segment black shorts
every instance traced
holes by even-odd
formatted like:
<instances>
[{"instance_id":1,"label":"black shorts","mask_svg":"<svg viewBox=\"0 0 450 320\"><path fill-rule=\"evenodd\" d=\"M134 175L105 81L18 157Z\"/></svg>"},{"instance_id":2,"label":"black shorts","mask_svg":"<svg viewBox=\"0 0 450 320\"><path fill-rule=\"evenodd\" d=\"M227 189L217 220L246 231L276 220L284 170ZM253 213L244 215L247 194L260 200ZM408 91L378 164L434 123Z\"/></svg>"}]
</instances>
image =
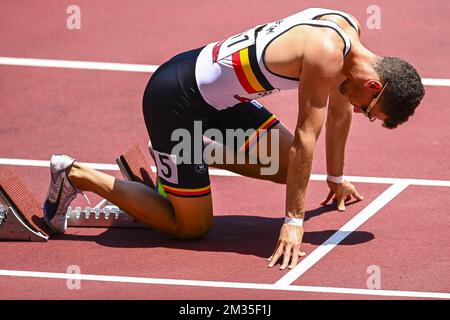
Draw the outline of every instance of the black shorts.
<instances>
[{"instance_id":1,"label":"black shorts","mask_svg":"<svg viewBox=\"0 0 450 320\"><path fill-rule=\"evenodd\" d=\"M207 103L202 97L195 80L195 67L197 58L202 48L179 54L159 67L150 79L144 92L143 105L144 118L152 146L154 151L158 174L158 188L161 192L178 196L193 197L208 195L211 191L208 170L208 166L203 158L204 147L202 135L213 132L220 133L226 138L227 129L241 129L245 131L252 129L255 133L244 140L236 139L231 143L226 139L218 141L235 150L246 151L250 145L257 141L261 129L270 130L279 122L276 117L260 104L255 101L239 103L232 107L219 111ZM190 145L190 149L181 147Z\"/></svg>"}]
</instances>

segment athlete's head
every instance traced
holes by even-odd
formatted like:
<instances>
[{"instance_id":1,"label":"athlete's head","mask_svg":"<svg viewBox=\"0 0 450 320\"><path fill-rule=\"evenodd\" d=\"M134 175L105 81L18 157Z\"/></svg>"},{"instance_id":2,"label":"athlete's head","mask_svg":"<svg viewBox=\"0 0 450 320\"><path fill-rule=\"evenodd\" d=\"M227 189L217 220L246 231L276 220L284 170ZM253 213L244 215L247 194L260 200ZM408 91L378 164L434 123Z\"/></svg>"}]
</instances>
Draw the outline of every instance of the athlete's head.
<instances>
[{"instance_id":1,"label":"athlete's head","mask_svg":"<svg viewBox=\"0 0 450 320\"><path fill-rule=\"evenodd\" d=\"M407 62L397 57L378 57L372 67L378 77L375 79L348 80L343 83L340 88L341 92L346 95L355 108L355 112L362 112L374 119L378 119L383 121L383 126L387 128L392 129L405 122L414 114L415 110L424 96L425 92L421 79L416 69ZM366 112L370 109L369 113Z\"/></svg>"}]
</instances>

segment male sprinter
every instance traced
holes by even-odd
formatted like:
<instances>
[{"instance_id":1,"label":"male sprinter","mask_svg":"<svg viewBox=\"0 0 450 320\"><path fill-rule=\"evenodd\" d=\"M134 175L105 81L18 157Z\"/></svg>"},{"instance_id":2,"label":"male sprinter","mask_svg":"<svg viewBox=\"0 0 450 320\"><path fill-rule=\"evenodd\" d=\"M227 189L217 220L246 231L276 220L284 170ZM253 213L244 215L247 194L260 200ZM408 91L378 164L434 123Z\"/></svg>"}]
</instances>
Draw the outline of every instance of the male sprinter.
<instances>
[{"instance_id":1,"label":"male sprinter","mask_svg":"<svg viewBox=\"0 0 450 320\"><path fill-rule=\"evenodd\" d=\"M360 28L358 22L348 13L329 9L311 8L275 22L259 26L219 42L209 44L202 48L179 54L158 68L151 78L144 92L143 106L144 118L153 147L158 170L159 190L164 190L163 195L139 183L124 181L84 166L67 156L53 155L51 162L51 184L44 210L47 221L54 231L64 233L67 224L65 214L71 200L82 190L94 192L110 201L153 228L182 239L200 238L211 226L213 211L207 164L204 160L179 163L173 149L178 142L171 139L173 131L180 128L191 132L192 146L203 144L195 134L195 121L201 121L203 131L212 127L223 132L227 129L253 129L268 133L264 135L254 134L241 145L234 146L232 151L249 153L265 139L269 141L277 128L279 139L279 170L275 175L263 176L258 164L226 164L217 166L244 175L287 184L285 220L274 253L269 259L269 267L274 266L283 254L281 269L297 265L303 234L303 220L305 212L305 194L310 175L315 145L327 114L326 131L327 164L329 193L323 204L335 196L339 210L345 210L345 201L350 197L362 199L353 185L343 179L345 146L352 118L352 111L365 115L370 121L381 120L386 128L394 128L408 120L425 94L420 77L412 66L399 58L381 57L366 49L359 40ZM298 121L293 135L266 109L254 99L286 89L298 89Z\"/></svg>"}]
</instances>

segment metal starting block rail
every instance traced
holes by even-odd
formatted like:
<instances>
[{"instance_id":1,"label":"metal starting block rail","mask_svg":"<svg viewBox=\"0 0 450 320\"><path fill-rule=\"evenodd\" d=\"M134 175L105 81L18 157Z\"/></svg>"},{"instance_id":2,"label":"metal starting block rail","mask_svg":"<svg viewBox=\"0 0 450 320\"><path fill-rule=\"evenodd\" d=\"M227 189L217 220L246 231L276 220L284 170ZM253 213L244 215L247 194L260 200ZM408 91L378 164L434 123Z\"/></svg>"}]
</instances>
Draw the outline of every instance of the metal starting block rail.
<instances>
[{"instance_id":1,"label":"metal starting block rail","mask_svg":"<svg viewBox=\"0 0 450 320\"><path fill-rule=\"evenodd\" d=\"M11 207L0 205L0 239L3 240L26 241L33 241L42 242L48 240L48 236L36 230L34 230L30 227L27 224L19 214Z\"/></svg>"},{"instance_id":2,"label":"metal starting block rail","mask_svg":"<svg viewBox=\"0 0 450 320\"><path fill-rule=\"evenodd\" d=\"M117 227L124 228L148 228L148 227L118 208L117 206L108 205L102 208L96 207L97 208L84 207L86 208L77 207L73 208L69 207L66 215L67 221L69 227L88 227L111 228Z\"/></svg>"},{"instance_id":3,"label":"metal starting block rail","mask_svg":"<svg viewBox=\"0 0 450 320\"><path fill-rule=\"evenodd\" d=\"M1 227L3 223L3 219L4 221L7 213L7 212L6 208L2 205L0 205L0 225Z\"/></svg>"}]
</instances>

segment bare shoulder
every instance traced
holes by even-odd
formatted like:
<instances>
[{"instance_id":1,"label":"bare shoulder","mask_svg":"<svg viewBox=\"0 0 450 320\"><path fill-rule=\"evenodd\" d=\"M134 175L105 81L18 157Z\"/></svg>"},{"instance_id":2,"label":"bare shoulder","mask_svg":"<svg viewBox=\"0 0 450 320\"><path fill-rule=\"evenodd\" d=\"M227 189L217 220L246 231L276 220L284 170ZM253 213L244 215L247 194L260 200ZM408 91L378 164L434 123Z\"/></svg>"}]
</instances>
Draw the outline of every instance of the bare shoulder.
<instances>
[{"instance_id":1,"label":"bare shoulder","mask_svg":"<svg viewBox=\"0 0 450 320\"><path fill-rule=\"evenodd\" d=\"M303 65L308 64L316 66L318 69L322 69L330 76L337 76L341 71L343 66L344 58L343 52L344 48L344 44L341 38L334 30L327 28L314 28L308 35L307 44L304 54Z\"/></svg>"},{"instance_id":2,"label":"bare shoulder","mask_svg":"<svg viewBox=\"0 0 450 320\"><path fill-rule=\"evenodd\" d=\"M356 23L358 27L359 32L358 33L359 38L361 35L362 30L361 25L358 19L357 19L351 14L347 12L347 13Z\"/></svg>"}]
</instances>

